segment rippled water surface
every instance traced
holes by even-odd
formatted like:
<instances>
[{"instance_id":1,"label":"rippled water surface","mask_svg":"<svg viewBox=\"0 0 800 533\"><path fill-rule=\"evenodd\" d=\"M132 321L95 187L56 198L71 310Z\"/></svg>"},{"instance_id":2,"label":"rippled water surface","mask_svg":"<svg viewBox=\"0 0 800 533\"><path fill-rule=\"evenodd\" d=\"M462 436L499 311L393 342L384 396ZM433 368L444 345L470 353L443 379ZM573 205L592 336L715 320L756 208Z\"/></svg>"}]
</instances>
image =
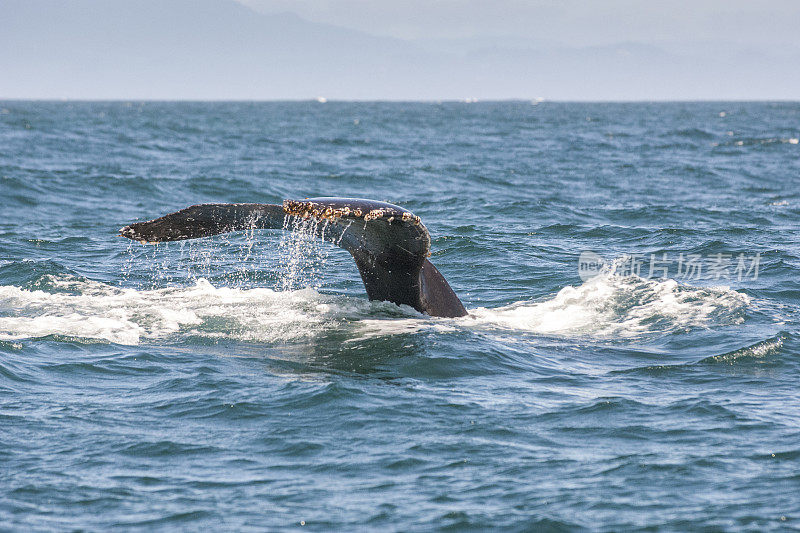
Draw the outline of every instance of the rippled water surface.
<instances>
[{"instance_id":1,"label":"rippled water surface","mask_svg":"<svg viewBox=\"0 0 800 533\"><path fill-rule=\"evenodd\" d=\"M0 101L0 527L16 530L131 529L486 530L758 530L800 527L800 290L800 103L582 104L540 103L60 103ZM266 231L145 247L116 237L119 227L202 202L271 202L320 195L366 197L398 204L421 216L432 235L432 259L462 299L471 316L458 319L431 318L389 303L369 302L349 254L299 234ZM579 277L579 255L590 249L607 261L596 277ZM681 276L677 258L701 257L705 270ZM651 258L669 259L668 277L650 275ZM729 269L712 271L712 258L729 260ZM758 268L736 272L741 257Z\"/></svg>"}]
</instances>

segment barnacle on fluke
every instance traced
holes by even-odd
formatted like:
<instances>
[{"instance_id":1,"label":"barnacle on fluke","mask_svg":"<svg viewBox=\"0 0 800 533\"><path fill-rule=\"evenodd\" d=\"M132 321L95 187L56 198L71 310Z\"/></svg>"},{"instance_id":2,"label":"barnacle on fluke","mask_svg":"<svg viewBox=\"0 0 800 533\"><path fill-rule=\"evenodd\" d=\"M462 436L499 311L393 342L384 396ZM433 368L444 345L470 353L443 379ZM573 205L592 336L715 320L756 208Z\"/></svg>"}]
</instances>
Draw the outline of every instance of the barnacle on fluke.
<instances>
[{"instance_id":1,"label":"barnacle on fluke","mask_svg":"<svg viewBox=\"0 0 800 533\"><path fill-rule=\"evenodd\" d=\"M361 218L365 221L384 219L391 224L397 219L414 224L421 224L421 218L404 209L384 204L389 207L377 207L364 211L360 206L351 209L350 205L341 205L335 208L319 201L331 199L324 199L314 200L308 199L306 200L284 200L283 209L286 214L306 219L312 217L320 219L334 220L340 218L350 218L357 219ZM337 199L345 202L349 199ZM365 202L360 200L356 202Z\"/></svg>"},{"instance_id":2,"label":"barnacle on fluke","mask_svg":"<svg viewBox=\"0 0 800 533\"><path fill-rule=\"evenodd\" d=\"M304 220L312 218L326 223L312 224L312 231L319 237L345 249L353 256L370 299L409 305L420 311L434 316L453 317L467 315L466 310L445 279L427 258L430 254L430 237L420 218L409 211L396 205L370 200L342 198L312 198L303 200L285 200L282 205L268 204L211 204L195 205L151 221L134 223L121 229L120 236L149 243L190 239L241 230L266 229L288 229L287 220Z\"/></svg>"}]
</instances>

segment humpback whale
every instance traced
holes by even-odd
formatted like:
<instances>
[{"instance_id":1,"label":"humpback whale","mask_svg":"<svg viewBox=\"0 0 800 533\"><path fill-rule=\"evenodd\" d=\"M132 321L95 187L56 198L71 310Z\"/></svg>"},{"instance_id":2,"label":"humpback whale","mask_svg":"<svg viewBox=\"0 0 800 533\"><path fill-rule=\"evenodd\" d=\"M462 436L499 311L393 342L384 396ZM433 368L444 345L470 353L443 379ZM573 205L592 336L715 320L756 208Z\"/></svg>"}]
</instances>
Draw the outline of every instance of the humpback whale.
<instances>
[{"instance_id":1,"label":"humpback whale","mask_svg":"<svg viewBox=\"0 0 800 533\"><path fill-rule=\"evenodd\" d=\"M233 204L200 204L145 222L137 222L121 228L120 235L144 243L152 243L192 239L241 230L270 229L286 229L292 221L313 219L320 222L314 226L315 235L348 251L354 259L364 284L369 299L408 305L420 312L437 317L458 317L467 315L467 311L443 276L428 259L430 252L430 235L419 217L399 206L373 200L323 197L303 200L285 200L282 205L249 203Z\"/></svg>"}]
</instances>

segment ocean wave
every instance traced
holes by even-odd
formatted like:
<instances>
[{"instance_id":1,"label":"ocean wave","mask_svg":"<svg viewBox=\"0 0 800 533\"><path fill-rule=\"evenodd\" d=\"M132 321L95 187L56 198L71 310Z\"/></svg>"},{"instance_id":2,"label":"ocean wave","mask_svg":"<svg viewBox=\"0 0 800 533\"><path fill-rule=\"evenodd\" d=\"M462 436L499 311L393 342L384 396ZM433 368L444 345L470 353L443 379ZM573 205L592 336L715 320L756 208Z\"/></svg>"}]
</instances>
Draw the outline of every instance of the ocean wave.
<instances>
[{"instance_id":1,"label":"ocean wave","mask_svg":"<svg viewBox=\"0 0 800 533\"><path fill-rule=\"evenodd\" d=\"M368 338L412 334L425 330L441 334L499 329L546 335L633 339L654 334L661 335L721 325L738 324L744 320L744 311L752 300L748 296L725 287L705 288L683 286L672 280L653 280L620 276L608 271L578 286L567 286L550 298L537 302L525 301L498 308L476 308L466 317L454 319L429 318L405 306L399 307L387 302L370 302L363 298L324 294L310 288L281 291L264 288L216 287L203 278L191 286L142 290L122 288L70 275L47 275L31 287L0 286L0 342L34 338L75 342L107 342L130 345L167 339L172 341L199 338L212 341L233 340L268 344L312 341L317 338L335 334L343 344Z\"/></svg>"},{"instance_id":2,"label":"ocean wave","mask_svg":"<svg viewBox=\"0 0 800 533\"><path fill-rule=\"evenodd\" d=\"M0 310L13 310L0 313L0 340L43 338L93 341L99 339L118 344L135 345L141 342L193 336L214 340L228 339L264 343L280 343L312 339L316 336L335 331L350 321L367 317L420 315L409 308L403 309L385 302L370 302L364 299L322 294L313 289L278 291L267 288L244 289L214 286L205 279L199 279L194 286L142 290L115 287L107 284L75 277L46 275L40 284L49 290L30 290L14 286L0 286Z\"/></svg>"},{"instance_id":3,"label":"ocean wave","mask_svg":"<svg viewBox=\"0 0 800 533\"><path fill-rule=\"evenodd\" d=\"M707 364L715 364L719 363L731 365L735 364L738 360L753 359L761 359L778 353L783 347L785 340L789 338L785 332L782 332L775 336L741 348L722 354L711 356L701 360L700 363Z\"/></svg>"},{"instance_id":4,"label":"ocean wave","mask_svg":"<svg viewBox=\"0 0 800 533\"><path fill-rule=\"evenodd\" d=\"M726 287L701 288L682 285L674 280L653 280L630 276L620 276L611 271L606 271L578 286L568 286L562 289L552 298L537 302L518 302L504 307L492 309L482 308L471 310L471 314L479 324L552 335L581 335L609 338L634 338L652 334L667 334L718 325L738 324L744 321L743 313L751 301L749 296Z\"/></svg>"}]
</instances>

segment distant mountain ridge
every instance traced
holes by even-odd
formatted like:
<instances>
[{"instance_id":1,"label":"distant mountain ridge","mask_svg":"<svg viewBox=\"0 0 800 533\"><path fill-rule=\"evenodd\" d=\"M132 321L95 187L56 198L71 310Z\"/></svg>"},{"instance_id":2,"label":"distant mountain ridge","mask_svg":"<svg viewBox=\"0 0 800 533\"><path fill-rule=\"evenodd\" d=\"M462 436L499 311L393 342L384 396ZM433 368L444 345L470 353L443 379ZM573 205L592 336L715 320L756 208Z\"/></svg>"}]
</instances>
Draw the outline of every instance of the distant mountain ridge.
<instances>
[{"instance_id":1,"label":"distant mountain ridge","mask_svg":"<svg viewBox=\"0 0 800 533\"><path fill-rule=\"evenodd\" d=\"M701 52L670 52L660 47L631 43L599 47L567 48L535 43L533 48L477 40L450 45L435 40L415 42L377 36L329 25L309 22L291 13L272 15L259 14L232 0L0 0L0 98L145 99L305 99L324 96L330 99L491 99L544 97L554 99L651 99L798 98L800 55L764 53L706 57Z\"/></svg>"}]
</instances>

